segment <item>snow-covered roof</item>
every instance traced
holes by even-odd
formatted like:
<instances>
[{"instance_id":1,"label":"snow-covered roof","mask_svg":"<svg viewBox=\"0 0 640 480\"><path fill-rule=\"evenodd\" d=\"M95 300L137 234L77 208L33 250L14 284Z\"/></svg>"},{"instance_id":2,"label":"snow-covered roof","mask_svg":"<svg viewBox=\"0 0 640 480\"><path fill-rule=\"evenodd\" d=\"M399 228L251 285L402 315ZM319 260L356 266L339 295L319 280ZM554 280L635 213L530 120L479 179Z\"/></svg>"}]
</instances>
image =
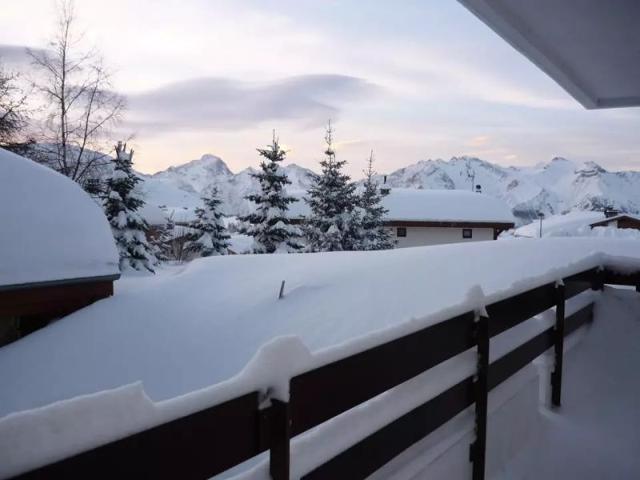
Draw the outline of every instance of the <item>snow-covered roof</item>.
<instances>
[{"instance_id":1,"label":"snow-covered roof","mask_svg":"<svg viewBox=\"0 0 640 480\"><path fill-rule=\"evenodd\" d=\"M388 211L386 220L397 221L403 220L412 221L453 222L474 222L513 223L514 219L511 210L503 201L488 195L462 190L436 190L397 188L392 188L389 194L383 198L383 205Z\"/></svg>"},{"instance_id":2,"label":"snow-covered roof","mask_svg":"<svg viewBox=\"0 0 640 480\"><path fill-rule=\"evenodd\" d=\"M623 219L627 219L634 220L640 222L640 216L623 213L624 214L620 214L610 217L604 218L600 220L589 223L593 226L608 224L608 223L616 221Z\"/></svg>"},{"instance_id":3,"label":"snow-covered roof","mask_svg":"<svg viewBox=\"0 0 640 480\"><path fill-rule=\"evenodd\" d=\"M147 202L146 201L142 208L138 211L147 223L149 225L165 225L167 222L167 214L164 210L157 206Z\"/></svg>"},{"instance_id":4,"label":"snow-covered roof","mask_svg":"<svg viewBox=\"0 0 640 480\"><path fill-rule=\"evenodd\" d=\"M560 85L586 108L604 108L640 106L640 65L637 47L640 42L640 31L637 27L640 16L640 3L635 0L602 1L598 0L575 1L542 0L530 1L490 0L458 0L517 50L522 53Z\"/></svg>"},{"instance_id":5,"label":"snow-covered roof","mask_svg":"<svg viewBox=\"0 0 640 480\"><path fill-rule=\"evenodd\" d=\"M514 223L514 219L510 208L501 200L485 194L476 193L464 190L392 188L391 188L389 193L383 197L383 206L389 211L385 217L386 221L437 222L492 223ZM301 200L290 205L290 217L295 218L309 215L309 209L303 198L307 192L289 192Z\"/></svg>"},{"instance_id":6,"label":"snow-covered roof","mask_svg":"<svg viewBox=\"0 0 640 480\"><path fill-rule=\"evenodd\" d=\"M66 177L48 168L0 148L0 279L0 288L35 283L61 281L93 277L113 276L118 274L118 255L108 222L101 209L81 187Z\"/></svg>"}]
</instances>

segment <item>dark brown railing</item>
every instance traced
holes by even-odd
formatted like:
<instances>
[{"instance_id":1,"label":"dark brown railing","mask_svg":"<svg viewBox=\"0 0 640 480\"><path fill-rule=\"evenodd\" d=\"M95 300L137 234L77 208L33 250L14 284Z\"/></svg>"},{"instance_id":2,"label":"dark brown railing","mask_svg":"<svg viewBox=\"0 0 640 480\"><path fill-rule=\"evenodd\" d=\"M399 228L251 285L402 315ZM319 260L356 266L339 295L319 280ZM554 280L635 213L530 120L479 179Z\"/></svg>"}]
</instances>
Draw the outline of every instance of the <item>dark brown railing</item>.
<instances>
[{"instance_id":1,"label":"dark brown railing","mask_svg":"<svg viewBox=\"0 0 640 480\"><path fill-rule=\"evenodd\" d=\"M566 300L590 288L601 289L605 283L640 286L640 273L624 275L605 270L592 269L564 279L562 285L549 283L487 306L485 317L469 312L351 356L298 375L290 380L290 399L288 403L276 400L266 409L259 409L260 392L252 392L229 401L31 471L16 477L21 479L116 478L156 478L206 479L269 450L271 475L274 480L289 479L290 439L378 395L467 350L477 347L477 368L476 373L402 416L305 475L305 479L365 478L465 409L475 404L476 432L471 451L474 479L484 478L488 392L550 348L554 347L555 365L552 375L552 403L559 406L561 399L563 338L593 319L593 303L565 318L564 305ZM556 324L489 364L489 339L555 306Z\"/></svg>"}]
</instances>

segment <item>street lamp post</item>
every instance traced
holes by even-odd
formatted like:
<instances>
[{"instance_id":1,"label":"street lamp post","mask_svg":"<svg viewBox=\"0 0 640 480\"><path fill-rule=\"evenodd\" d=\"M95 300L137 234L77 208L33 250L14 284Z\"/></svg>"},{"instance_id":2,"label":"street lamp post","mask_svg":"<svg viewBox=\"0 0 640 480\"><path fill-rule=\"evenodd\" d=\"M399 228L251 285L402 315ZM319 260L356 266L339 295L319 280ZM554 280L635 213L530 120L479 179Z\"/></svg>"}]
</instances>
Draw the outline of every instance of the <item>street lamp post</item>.
<instances>
[{"instance_id":1,"label":"street lamp post","mask_svg":"<svg viewBox=\"0 0 640 480\"><path fill-rule=\"evenodd\" d=\"M544 217L544 213L540 212L539 211L538 216L540 221L539 226L539 238L542 238L542 221Z\"/></svg>"}]
</instances>

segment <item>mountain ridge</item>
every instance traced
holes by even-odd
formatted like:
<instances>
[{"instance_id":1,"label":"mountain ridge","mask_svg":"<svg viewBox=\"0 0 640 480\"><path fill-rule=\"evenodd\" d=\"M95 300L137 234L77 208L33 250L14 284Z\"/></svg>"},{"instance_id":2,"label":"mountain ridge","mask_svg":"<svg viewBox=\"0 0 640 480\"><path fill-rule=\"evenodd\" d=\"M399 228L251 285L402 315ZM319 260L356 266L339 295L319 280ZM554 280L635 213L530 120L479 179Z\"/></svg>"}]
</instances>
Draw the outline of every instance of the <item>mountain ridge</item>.
<instances>
[{"instance_id":1,"label":"mountain ridge","mask_svg":"<svg viewBox=\"0 0 640 480\"><path fill-rule=\"evenodd\" d=\"M633 213L640 213L640 171L609 171L593 161L580 162L561 157L554 157L550 161L527 167L505 167L472 156L456 156L448 160L440 159L421 160L376 178L379 183L387 182L390 187L445 189L475 189L475 185L481 185L482 192L503 199L511 208L520 225L537 219L538 212L550 215L572 210L599 210L611 208ZM201 195L207 187L217 186L227 215L246 214L252 207L243 197L257 190L258 184L250 175L257 170L251 166L234 174L220 157L207 153L202 157L151 175L139 174L145 181L144 189L147 202L173 212L177 218L183 211L185 217L199 204ZM291 181L290 190L303 191L309 187L311 170L293 163L282 166Z\"/></svg>"}]
</instances>

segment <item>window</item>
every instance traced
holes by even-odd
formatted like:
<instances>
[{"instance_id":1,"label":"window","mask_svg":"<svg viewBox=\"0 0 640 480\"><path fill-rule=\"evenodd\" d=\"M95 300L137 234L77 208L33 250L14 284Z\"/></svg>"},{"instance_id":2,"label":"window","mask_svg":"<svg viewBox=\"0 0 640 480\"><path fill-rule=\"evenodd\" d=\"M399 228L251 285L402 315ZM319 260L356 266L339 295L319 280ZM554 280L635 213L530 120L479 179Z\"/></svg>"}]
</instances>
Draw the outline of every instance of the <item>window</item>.
<instances>
[{"instance_id":1,"label":"window","mask_svg":"<svg viewBox=\"0 0 640 480\"><path fill-rule=\"evenodd\" d=\"M405 237L407 236L407 232L406 227L398 227L397 230L397 237Z\"/></svg>"},{"instance_id":2,"label":"window","mask_svg":"<svg viewBox=\"0 0 640 480\"><path fill-rule=\"evenodd\" d=\"M462 229L462 237L466 239L468 239L472 238L472 229L470 228L466 228Z\"/></svg>"}]
</instances>

